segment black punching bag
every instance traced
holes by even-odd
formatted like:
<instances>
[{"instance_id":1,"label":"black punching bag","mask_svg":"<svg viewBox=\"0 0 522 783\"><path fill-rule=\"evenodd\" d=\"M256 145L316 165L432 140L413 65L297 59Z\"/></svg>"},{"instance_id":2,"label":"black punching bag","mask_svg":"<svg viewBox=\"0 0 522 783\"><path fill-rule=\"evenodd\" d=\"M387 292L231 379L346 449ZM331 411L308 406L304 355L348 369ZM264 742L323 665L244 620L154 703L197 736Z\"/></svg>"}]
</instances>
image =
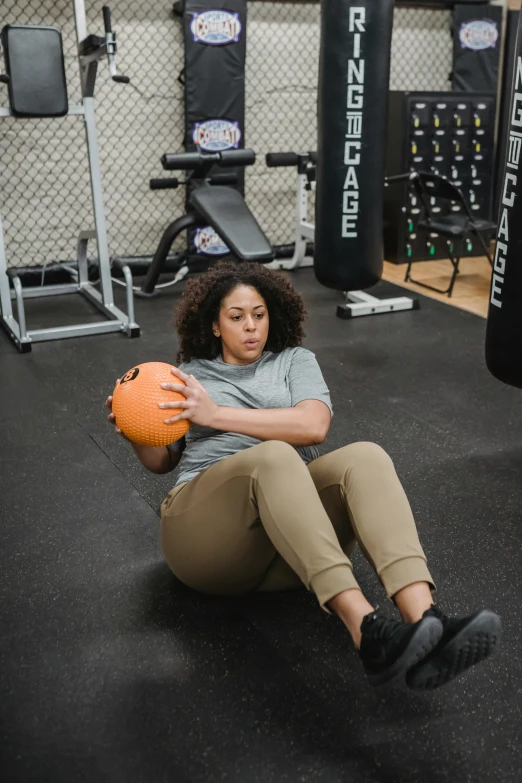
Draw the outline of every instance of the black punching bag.
<instances>
[{"instance_id":1,"label":"black punching bag","mask_svg":"<svg viewBox=\"0 0 522 783\"><path fill-rule=\"evenodd\" d=\"M514 63L508 126L506 130L508 137L505 144L505 159L500 196L497 235L491 286L486 336L486 362L491 373L502 382L522 389L522 159L522 14L520 14Z\"/></svg>"},{"instance_id":2,"label":"black punching bag","mask_svg":"<svg viewBox=\"0 0 522 783\"><path fill-rule=\"evenodd\" d=\"M318 147L314 268L318 281L328 287L344 291L369 288L381 279L383 264L383 203L390 57L393 16L393 0L321 0L321 38L318 95Z\"/></svg>"}]
</instances>

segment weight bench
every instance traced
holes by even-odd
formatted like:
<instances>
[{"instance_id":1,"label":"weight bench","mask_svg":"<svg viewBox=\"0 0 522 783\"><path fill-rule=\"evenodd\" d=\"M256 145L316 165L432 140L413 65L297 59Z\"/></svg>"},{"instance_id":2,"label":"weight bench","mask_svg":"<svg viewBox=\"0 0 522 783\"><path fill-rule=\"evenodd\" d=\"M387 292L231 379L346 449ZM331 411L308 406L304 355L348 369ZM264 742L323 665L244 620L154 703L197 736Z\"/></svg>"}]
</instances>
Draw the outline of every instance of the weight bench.
<instances>
[{"instance_id":1,"label":"weight bench","mask_svg":"<svg viewBox=\"0 0 522 783\"><path fill-rule=\"evenodd\" d=\"M212 153L194 152L164 155L161 160L164 169L192 171L186 181L181 183L177 178L151 180L150 186L153 190L179 187L190 182L194 187L189 198L188 212L169 225L162 236L140 291L136 292L138 296L150 297L154 295L157 282L165 266L168 254L176 237L184 230L211 226L238 261L269 263L274 259L274 251L239 191L225 185L237 182L237 174L224 172L210 173L215 167L222 168L251 165L256 161L254 151L246 149ZM189 270L187 252L182 255L182 262L175 278L176 282L184 278Z\"/></svg>"},{"instance_id":2,"label":"weight bench","mask_svg":"<svg viewBox=\"0 0 522 783\"><path fill-rule=\"evenodd\" d=\"M194 190L190 197L190 203L197 213L203 216L208 224L215 230L237 258L243 261L270 262L274 257L274 253L269 243L239 191L230 187L206 185Z\"/></svg>"}]
</instances>

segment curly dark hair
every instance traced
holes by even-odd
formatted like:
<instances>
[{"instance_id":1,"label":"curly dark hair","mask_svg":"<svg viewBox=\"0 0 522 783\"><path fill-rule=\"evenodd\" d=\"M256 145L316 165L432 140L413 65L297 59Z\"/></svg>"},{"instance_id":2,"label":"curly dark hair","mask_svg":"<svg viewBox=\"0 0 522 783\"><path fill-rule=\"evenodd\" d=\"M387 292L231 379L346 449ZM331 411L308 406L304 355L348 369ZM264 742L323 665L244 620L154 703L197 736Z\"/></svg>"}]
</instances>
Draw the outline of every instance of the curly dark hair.
<instances>
[{"instance_id":1,"label":"curly dark hair","mask_svg":"<svg viewBox=\"0 0 522 783\"><path fill-rule=\"evenodd\" d=\"M175 325L180 341L180 347L177 359L179 363L199 359L215 359L221 352L221 340L213 334L212 324L218 321L220 308L224 298L237 286L244 285L254 287L265 301L269 315L269 331L265 350L278 353L287 348L300 346L305 335L302 325L307 315L302 297L283 276L258 263L246 262L238 263L225 260L214 264L204 273L189 281L175 312Z\"/></svg>"}]
</instances>

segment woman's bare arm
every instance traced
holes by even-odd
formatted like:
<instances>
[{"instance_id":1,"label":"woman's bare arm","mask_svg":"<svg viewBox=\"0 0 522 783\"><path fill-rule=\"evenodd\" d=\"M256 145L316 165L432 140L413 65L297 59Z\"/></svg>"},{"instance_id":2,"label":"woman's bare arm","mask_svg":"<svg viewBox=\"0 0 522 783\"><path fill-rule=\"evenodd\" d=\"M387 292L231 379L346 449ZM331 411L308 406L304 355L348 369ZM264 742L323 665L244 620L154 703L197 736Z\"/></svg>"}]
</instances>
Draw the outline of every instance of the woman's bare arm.
<instances>
[{"instance_id":1,"label":"woman's bare arm","mask_svg":"<svg viewBox=\"0 0 522 783\"><path fill-rule=\"evenodd\" d=\"M273 440L280 440L295 446L307 446L320 444L325 440L330 426L331 416L328 406L323 402L316 400L306 400L299 403L294 408L272 409L250 409L223 407L218 407L212 425L215 429L243 434L262 441Z\"/></svg>"},{"instance_id":2,"label":"woman's bare arm","mask_svg":"<svg viewBox=\"0 0 522 783\"><path fill-rule=\"evenodd\" d=\"M273 409L249 409L218 406L211 398L206 390L194 376L188 376L177 368L172 368L171 372L183 381L183 385L172 383L161 383L162 388L180 393L185 399L168 402L162 402L158 405L164 409L179 409L179 413L164 420L169 424L185 419L199 425L226 432L233 432L246 435L262 441L273 440L280 440L295 446L306 446L319 444L323 442L329 430L331 415L329 407L323 401L311 399L304 400L289 408Z\"/></svg>"},{"instance_id":3,"label":"woman's bare arm","mask_svg":"<svg viewBox=\"0 0 522 783\"><path fill-rule=\"evenodd\" d=\"M176 468L181 458L181 452L172 451L165 447L157 447L145 446L130 442L133 449L142 465L151 472L158 474L168 473Z\"/></svg>"}]
</instances>

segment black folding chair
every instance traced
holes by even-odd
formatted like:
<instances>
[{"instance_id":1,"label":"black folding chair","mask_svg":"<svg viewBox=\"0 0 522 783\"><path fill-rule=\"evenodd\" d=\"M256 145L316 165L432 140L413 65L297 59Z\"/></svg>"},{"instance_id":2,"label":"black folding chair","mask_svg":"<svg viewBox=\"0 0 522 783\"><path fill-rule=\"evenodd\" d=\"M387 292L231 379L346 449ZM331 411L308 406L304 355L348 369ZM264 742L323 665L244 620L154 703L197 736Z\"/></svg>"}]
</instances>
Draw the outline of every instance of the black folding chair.
<instances>
[{"instance_id":1,"label":"black folding chair","mask_svg":"<svg viewBox=\"0 0 522 783\"><path fill-rule=\"evenodd\" d=\"M456 278L458 274L464 239L471 234L477 237L492 268L493 260L490 254L484 235L491 234L496 230L496 223L474 216L461 190L444 177L435 174L422 172L410 172L409 180L418 198L423 214L417 224L418 229L423 229L429 232L438 234L455 241L447 244L448 257L453 267L453 273L448 287L444 290L418 281L411 278L411 270L413 259L409 261L404 281L410 281L422 287L445 294L451 297ZM450 202L452 206L460 205L463 211L453 211L446 215L433 215L430 206L430 201L433 197L442 202Z\"/></svg>"}]
</instances>

